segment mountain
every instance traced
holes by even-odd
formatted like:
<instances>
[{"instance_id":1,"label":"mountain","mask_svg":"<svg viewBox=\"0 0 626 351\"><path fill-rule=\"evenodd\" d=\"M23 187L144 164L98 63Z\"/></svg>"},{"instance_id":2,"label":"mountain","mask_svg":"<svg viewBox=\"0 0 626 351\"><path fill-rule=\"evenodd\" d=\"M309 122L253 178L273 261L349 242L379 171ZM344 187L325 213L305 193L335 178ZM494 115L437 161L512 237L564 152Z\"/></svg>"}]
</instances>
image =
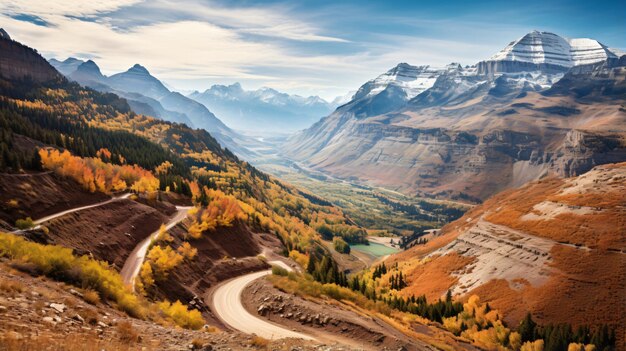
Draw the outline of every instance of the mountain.
<instances>
[{"instance_id":1,"label":"mountain","mask_svg":"<svg viewBox=\"0 0 626 351\"><path fill-rule=\"evenodd\" d=\"M84 61L72 57L68 57L65 61L60 61L54 58L50 59L49 63L57 69L61 73L66 76L74 72Z\"/></svg>"},{"instance_id":2,"label":"mountain","mask_svg":"<svg viewBox=\"0 0 626 351\"><path fill-rule=\"evenodd\" d=\"M239 83L229 85L215 85L201 93L195 92L187 96L201 103L221 117L230 126L238 130L269 132L291 132L306 128L331 112L336 105L328 102L316 96L304 97L282 93L270 88L263 88L251 91L244 90Z\"/></svg>"},{"instance_id":3,"label":"mountain","mask_svg":"<svg viewBox=\"0 0 626 351\"><path fill-rule=\"evenodd\" d=\"M369 81L359 88L348 104L351 104L350 110L357 118L361 118L381 114L395 110L402 107L410 100L432 86L440 75L445 72L446 68L432 68L429 66L412 66L405 63L400 64L374 79Z\"/></svg>"},{"instance_id":4,"label":"mountain","mask_svg":"<svg viewBox=\"0 0 626 351\"><path fill-rule=\"evenodd\" d=\"M82 63L74 69L71 73L66 75L72 80L79 82L84 82L80 84L91 86L97 84L105 84L106 78L101 72L100 69L94 61L90 60Z\"/></svg>"},{"instance_id":5,"label":"mountain","mask_svg":"<svg viewBox=\"0 0 626 351\"><path fill-rule=\"evenodd\" d=\"M123 91L138 93L159 100L170 94L170 91L156 78L150 74L146 68L138 64L136 64L126 71L110 76L107 82L112 88Z\"/></svg>"},{"instance_id":6,"label":"mountain","mask_svg":"<svg viewBox=\"0 0 626 351\"><path fill-rule=\"evenodd\" d=\"M533 31L513 42L489 59L478 64L478 72L482 74L490 74L508 72L535 71L539 70L543 71L564 72L571 67L590 64L617 57L615 53L599 42L593 39L582 38L572 39L567 39L550 32Z\"/></svg>"},{"instance_id":7,"label":"mountain","mask_svg":"<svg viewBox=\"0 0 626 351\"><path fill-rule=\"evenodd\" d=\"M252 157L254 153L241 144L254 144L255 142L244 136L239 135L228 127L203 105L176 92L172 92L159 80L155 77L143 66L136 64L126 71L107 77L101 74L100 70L96 63L90 60L84 62L76 60L80 63L67 77L85 86L101 91L114 93L127 99L131 107L135 112L152 116L179 123L184 123L190 126L204 129L212 133L221 144L241 156L246 157ZM60 70L67 70L71 67L57 60L49 61ZM63 62L75 62L74 59L68 59Z\"/></svg>"},{"instance_id":8,"label":"mountain","mask_svg":"<svg viewBox=\"0 0 626 351\"><path fill-rule=\"evenodd\" d=\"M454 295L464 296L478 295L493 308L503 313L509 325L518 325L528 311L542 325L557 323L622 325L624 316L619 312L615 313L614 307L623 304L624 292L623 277L626 259L626 213L622 207L626 199L623 180L626 173L626 163L597 166L580 176L565 179L552 177L527 184L520 188L500 193L469 211L461 218L447 225L436 235L404 252L391 256L387 263L389 267L397 261L410 284L400 292L404 296L425 294L429 300L441 298L450 289ZM622 329L620 339L625 338Z\"/></svg>"},{"instance_id":9,"label":"mountain","mask_svg":"<svg viewBox=\"0 0 626 351\"><path fill-rule=\"evenodd\" d=\"M397 67L362 86L352 100L309 128L292 136L282 147L284 153L291 158L338 177L354 179L410 193L418 192L476 201L480 201L508 187L514 187L549 174L571 176L585 172L595 165L626 160L626 121L624 107L625 63L604 46L587 39L556 40L554 34L533 32L514 42L492 58L472 66L450 65L440 70L432 70L423 91L411 98L405 81L398 82ZM553 51L558 46L554 43L569 44L567 54L557 66ZM530 47L534 50L531 56L518 55ZM531 64L528 57L542 56L550 59L542 58ZM582 55L583 47L589 48L588 56Z\"/></svg>"}]
</instances>

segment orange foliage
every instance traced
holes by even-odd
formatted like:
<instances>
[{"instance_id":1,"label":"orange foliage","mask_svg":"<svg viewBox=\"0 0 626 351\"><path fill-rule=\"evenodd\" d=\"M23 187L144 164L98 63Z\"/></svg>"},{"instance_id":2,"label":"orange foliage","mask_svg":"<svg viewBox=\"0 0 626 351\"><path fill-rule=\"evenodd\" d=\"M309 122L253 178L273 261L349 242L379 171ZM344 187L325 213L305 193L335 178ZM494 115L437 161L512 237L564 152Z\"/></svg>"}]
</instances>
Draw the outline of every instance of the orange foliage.
<instances>
[{"instance_id":1,"label":"orange foliage","mask_svg":"<svg viewBox=\"0 0 626 351\"><path fill-rule=\"evenodd\" d=\"M227 227L232 225L235 220L245 220L247 217L240 207L239 202L235 197L226 194L219 190L205 189L205 191L210 200L209 205L205 208L196 210L191 214L193 221L188 230L191 236L196 239L201 237L202 232L209 231L221 226Z\"/></svg>"},{"instance_id":2,"label":"orange foliage","mask_svg":"<svg viewBox=\"0 0 626 351\"><path fill-rule=\"evenodd\" d=\"M110 151L109 150L105 148L101 148L101 149L97 151L96 156L99 158L105 158L109 160L110 160L112 155Z\"/></svg>"},{"instance_id":3,"label":"orange foliage","mask_svg":"<svg viewBox=\"0 0 626 351\"><path fill-rule=\"evenodd\" d=\"M41 158L44 168L49 169L63 176L69 177L77 181L87 190L91 192L98 191L108 193L112 191L119 191L127 188L128 184L132 184L131 189L140 192L149 192L156 191L159 186L159 180L153 176L151 172L144 169L136 165L131 166L127 165L120 166L107 163L98 158L84 158L73 156L66 150L62 152L55 149L40 149L39 154Z\"/></svg>"}]
</instances>

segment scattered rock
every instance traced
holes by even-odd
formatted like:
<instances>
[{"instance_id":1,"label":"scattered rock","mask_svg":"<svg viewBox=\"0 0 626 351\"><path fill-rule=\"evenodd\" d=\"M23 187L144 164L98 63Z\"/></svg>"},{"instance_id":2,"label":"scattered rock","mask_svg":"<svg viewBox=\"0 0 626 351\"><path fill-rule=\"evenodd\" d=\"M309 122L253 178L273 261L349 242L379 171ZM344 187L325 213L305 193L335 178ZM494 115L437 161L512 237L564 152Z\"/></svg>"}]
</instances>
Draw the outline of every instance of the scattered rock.
<instances>
[{"instance_id":1,"label":"scattered rock","mask_svg":"<svg viewBox=\"0 0 626 351\"><path fill-rule=\"evenodd\" d=\"M49 307L60 313L64 312L66 305L61 303L60 304L56 303L50 303Z\"/></svg>"},{"instance_id":2,"label":"scattered rock","mask_svg":"<svg viewBox=\"0 0 626 351\"><path fill-rule=\"evenodd\" d=\"M72 319L73 319L82 323L84 323L84 318L78 314L77 314L72 317Z\"/></svg>"},{"instance_id":3,"label":"scattered rock","mask_svg":"<svg viewBox=\"0 0 626 351\"><path fill-rule=\"evenodd\" d=\"M54 321L52 317L46 316L47 317L43 317L42 320L43 321L47 323L54 323Z\"/></svg>"},{"instance_id":4,"label":"scattered rock","mask_svg":"<svg viewBox=\"0 0 626 351\"><path fill-rule=\"evenodd\" d=\"M7 307L3 306L0 305L0 313L3 313L7 311Z\"/></svg>"},{"instance_id":5,"label":"scattered rock","mask_svg":"<svg viewBox=\"0 0 626 351\"><path fill-rule=\"evenodd\" d=\"M74 289L70 289L70 291L69 292L74 295L82 298L83 296L83 294Z\"/></svg>"}]
</instances>

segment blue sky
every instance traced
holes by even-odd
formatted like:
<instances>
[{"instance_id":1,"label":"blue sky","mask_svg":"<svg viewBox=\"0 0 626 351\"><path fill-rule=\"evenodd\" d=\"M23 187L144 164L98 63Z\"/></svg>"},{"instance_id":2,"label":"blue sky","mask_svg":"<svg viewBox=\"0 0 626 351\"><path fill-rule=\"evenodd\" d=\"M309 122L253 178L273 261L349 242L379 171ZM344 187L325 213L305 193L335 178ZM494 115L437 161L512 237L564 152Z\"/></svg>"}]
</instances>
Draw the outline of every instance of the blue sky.
<instances>
[{"instance_id":1,"label":"blue sky","mask_svg":"<svg viewBox=\"0 0 626 351\"><path fill-rule=\"evenodd\" d=\"M121 71L137 63L146 66L154 75L180 90L203 90L214 84L240 83L248 89L266 86L301 95L319 95L328 99L356 89L363 83L401 62L417 65L444 65L451 62L473 64L494 54L510 42L535 29L551 31L566 37L588 37L596 39L610 47L626 50L626 1L474 1L277 1L135 0L46 0L3 0L0 6L0 22L13 38L37 49L47 57L65 58L69 56L94 59L106 75Z\"/></svg>"}]
</instances>

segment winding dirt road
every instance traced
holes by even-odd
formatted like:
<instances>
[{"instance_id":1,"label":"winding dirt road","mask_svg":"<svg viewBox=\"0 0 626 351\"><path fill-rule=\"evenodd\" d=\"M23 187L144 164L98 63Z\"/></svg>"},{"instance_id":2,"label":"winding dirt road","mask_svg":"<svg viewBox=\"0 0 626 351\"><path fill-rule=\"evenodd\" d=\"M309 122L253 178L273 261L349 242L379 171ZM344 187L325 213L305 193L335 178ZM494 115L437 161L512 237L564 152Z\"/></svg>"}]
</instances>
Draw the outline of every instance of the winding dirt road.
<instances>
[{"instance_id":1,"label":"winding dirt road","mask_svg":"<svg viewBox=\"0 0 626 351\"><path fill-rule=\"evenodd\" d=\"M255 280L272 273L270 269L237 277L224 283L215 290L212 297L211 307L216 316L233 329L249 334L255 334L266 339L297 338L308 340L317 340L308 335L293 331L259 318L249 313L244 307L242 303L242 295L244 288ZM292 271L291 267L280 261L271 261L270 264L279 265L287 270Z\"/></svg>"},{"instance_id":2,"label":"winding dirt road","mask_svg":"<svg viewBox=\"0 0 626 351\"><path fill-rule=\"evenodd\" d=\"M33 228L36 229L43 223L70 213L81 211L87 209L101 206L117 201L121 200L126 199L131 196L130 192L122 195L114 197L108 200L98 203L90 205L69 209L65 211L59 212L33 221L37 226Z\"/></svg>"},{"instance_id":3,"label":"winding dirt road","mask_svg":"<svg viewBox=\"0 0 626 351\"><path fill-rule=\"evenodd\" d=\"M126 260L120 274L122 277L124 284L129 285L134 291L134 282L136 277L139 273L144 260L151 242L154 240L159 233L159 229L138 244ZM172 228L186 218L188 211L193 207L187 206L176 206L177 212L175 216L171 218L167 224L165 229L168 230Z\"/></svg>"}]
</instances>

